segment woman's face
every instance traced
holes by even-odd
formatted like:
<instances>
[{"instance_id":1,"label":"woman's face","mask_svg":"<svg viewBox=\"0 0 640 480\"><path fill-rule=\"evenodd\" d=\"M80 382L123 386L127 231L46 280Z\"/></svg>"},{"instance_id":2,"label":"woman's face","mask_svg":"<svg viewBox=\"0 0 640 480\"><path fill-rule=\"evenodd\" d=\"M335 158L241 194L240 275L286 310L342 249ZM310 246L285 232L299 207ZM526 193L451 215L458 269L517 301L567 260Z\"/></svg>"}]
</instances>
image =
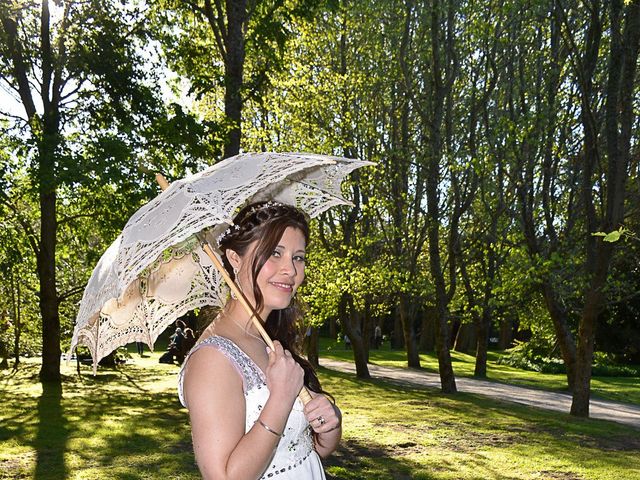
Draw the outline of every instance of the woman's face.
<instances>
[{"instance_id":1,"label":"woman's face","mask_svg":"<svg viewBox=\"0 0 640 480\"><path fill-rule=\"evenodd\" d=\"M305 261L305 249L306 245L304 235L299 229L292 227L287 227L273 252L260 271L257 278L257 282L264 299L264 305L260 314L264 318L273 310L286 308L291 302L293 296L304 279ZM250 285L248 280L251 261L243 262L240 275L248 282L243 285ZM253 257L255 245L248 253L248 257ZM245 294L252 292L251 288L243 288Z\"/></svg>"}]
</instances>

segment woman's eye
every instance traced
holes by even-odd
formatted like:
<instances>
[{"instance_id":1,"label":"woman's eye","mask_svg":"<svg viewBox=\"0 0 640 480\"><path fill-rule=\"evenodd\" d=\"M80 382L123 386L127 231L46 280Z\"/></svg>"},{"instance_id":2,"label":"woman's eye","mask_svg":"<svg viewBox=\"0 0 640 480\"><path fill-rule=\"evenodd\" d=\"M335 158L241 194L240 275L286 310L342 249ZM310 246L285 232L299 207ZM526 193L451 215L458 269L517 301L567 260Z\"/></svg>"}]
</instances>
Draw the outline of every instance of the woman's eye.
<instances>
[{"instance_id":1,"label":"woman's eye","mask_svg":"<svg viewBox=\"0 0 640 480\"><path fill-rule=\"evenodd\" d=\"M295 256L293 257L295 261L302 262L304 263L305 261L305 257L303 256Z\"/></svg>"},{"instance_id":2,"label":"woman's eye","mask_svg":"<svg viewBox=\"0 0 640 480\"><path fill-rule=\"evenodd\" d=\"M272 256L278 257L280 256L280 252L276 250L275 249L272 253Z\"/></svg>"}]
</instances>

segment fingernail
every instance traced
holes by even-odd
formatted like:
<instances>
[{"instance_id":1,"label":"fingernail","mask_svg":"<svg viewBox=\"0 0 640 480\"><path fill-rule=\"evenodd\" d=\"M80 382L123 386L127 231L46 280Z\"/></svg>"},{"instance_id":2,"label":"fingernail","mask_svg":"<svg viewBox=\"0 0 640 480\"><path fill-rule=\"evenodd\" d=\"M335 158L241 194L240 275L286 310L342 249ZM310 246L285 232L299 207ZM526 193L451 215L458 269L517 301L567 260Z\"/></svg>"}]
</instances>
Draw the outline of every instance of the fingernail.
<instances>
[{"instance_id":1,"label":"fingernail","mask_svg":"<svg viewBox=\"0 0 640 480\"><path fill-rule=\"evenodd\" d=\"M271 350L269 346L266 346L266 350L267 354L270 354L271 352Z\"/></svg>"}]
</instances>

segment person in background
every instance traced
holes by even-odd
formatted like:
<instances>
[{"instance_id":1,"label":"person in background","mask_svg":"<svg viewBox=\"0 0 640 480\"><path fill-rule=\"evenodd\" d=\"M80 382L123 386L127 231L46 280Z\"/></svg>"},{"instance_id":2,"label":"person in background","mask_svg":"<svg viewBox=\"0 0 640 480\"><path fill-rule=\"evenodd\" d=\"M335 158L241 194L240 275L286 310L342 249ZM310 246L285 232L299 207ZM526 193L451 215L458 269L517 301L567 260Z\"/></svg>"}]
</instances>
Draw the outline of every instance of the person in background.
<instances>
[{"instance_id":1,"label":"person in background","mask_svg":"<svg viewBox=\"0 0 640 480\"><path fill-rule=\"evenodd\" d=\"M382 343L382 338L383 340L382 334L382 330L380 326L381 325L376 325L376 326L374 330L374 345L376 349L379 349Z\"/></svg>"}]
</instances>

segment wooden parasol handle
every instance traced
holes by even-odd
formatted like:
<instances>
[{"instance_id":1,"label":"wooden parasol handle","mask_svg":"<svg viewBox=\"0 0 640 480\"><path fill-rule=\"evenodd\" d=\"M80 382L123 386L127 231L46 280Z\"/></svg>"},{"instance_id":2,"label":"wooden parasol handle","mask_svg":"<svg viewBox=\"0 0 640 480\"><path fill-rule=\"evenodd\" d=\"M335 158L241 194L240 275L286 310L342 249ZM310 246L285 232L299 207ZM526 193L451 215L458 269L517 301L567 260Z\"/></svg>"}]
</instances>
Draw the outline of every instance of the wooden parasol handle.
<instances>
[{"instance_id":1,"label":"wooden parasol handle","mask_svg":"<svg viewBox=\"0 0 640 480\"><path fill-rule=\"evenodd\" d=\"M222 263L209 244L199 233L197 236L203 250L209 257L214 265L222 275L226 283L251 317L251 320L268 347L273 351L275 350L273 342L264 328L255 309L249 303L243 292L239 288L234 280L230 276ZM298 396L305 406L312 398L308 390L303 386ZM163 191L169 187L169 184L162 174L157 173L155 178Z\"/></svg>"}]
</instances>

